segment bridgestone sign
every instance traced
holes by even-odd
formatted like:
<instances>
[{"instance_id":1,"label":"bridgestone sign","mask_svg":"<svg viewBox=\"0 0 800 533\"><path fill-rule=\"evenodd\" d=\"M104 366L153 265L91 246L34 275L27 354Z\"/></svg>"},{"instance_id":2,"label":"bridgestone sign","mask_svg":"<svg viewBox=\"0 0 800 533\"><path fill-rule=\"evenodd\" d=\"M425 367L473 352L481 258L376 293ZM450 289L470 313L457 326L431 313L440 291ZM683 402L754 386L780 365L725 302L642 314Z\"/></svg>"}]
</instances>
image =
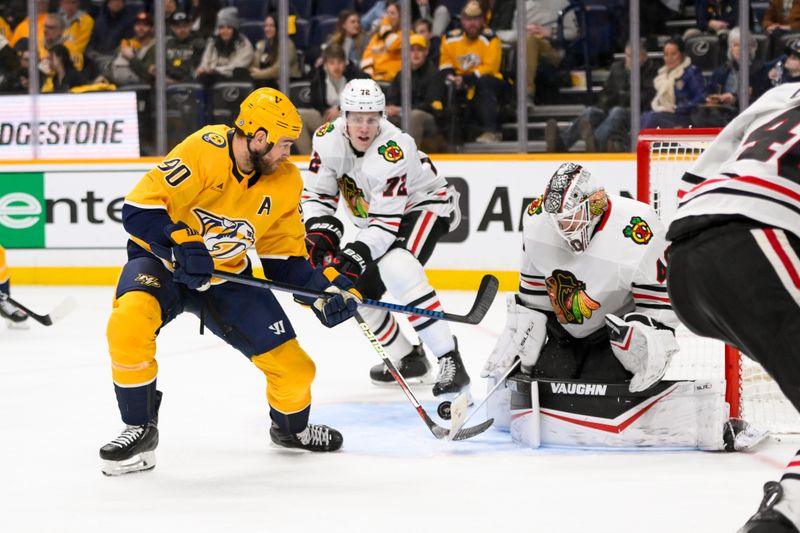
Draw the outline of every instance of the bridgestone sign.
<instances>
[{"instance_id":1,"label":"bridgestone sign","mask_svg":"<svg viewBox=\"0 0 800 533\"><path fill-rule=\"evenodd\" d=\"M139 139L136 95L132 92L99 92L101 93L41 95L37 98L39 110L36 124L33 123L32 97L28 96L0 96L0 160L25 160L34 158L33 137L34 130L38 135L38 159L91 159L134 158L139 157Z\"/></svg>"}]
</instances>

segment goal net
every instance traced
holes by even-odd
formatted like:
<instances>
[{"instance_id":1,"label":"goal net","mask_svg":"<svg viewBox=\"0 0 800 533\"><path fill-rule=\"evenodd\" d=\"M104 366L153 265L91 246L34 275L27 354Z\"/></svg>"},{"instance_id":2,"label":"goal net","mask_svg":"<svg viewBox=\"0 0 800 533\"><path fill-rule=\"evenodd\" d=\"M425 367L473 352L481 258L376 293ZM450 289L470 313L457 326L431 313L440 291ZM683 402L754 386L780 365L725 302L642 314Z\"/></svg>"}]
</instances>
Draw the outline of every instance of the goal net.
<instances>
[{"instance_id":1,"label":"goal net","mask_svg":"<svg viewBox=\"0 0 800 533\"><path fill-rule=\"evenodd\" d=\"M675 356L665 377L672 380L689 379L724 379L726 384L726 398L730 406L732 416L741 417L751 423L775 433L800 433L800 415L786 399L776 384L760 366L733 348L715 340L696 336L682 326L675 332L681 349ZM700 155L720 130L714 129L641 130L637 145L637 198L652 205L667 226L677 207L677 193L682 175Z\"/></svg>"}]
</instances>

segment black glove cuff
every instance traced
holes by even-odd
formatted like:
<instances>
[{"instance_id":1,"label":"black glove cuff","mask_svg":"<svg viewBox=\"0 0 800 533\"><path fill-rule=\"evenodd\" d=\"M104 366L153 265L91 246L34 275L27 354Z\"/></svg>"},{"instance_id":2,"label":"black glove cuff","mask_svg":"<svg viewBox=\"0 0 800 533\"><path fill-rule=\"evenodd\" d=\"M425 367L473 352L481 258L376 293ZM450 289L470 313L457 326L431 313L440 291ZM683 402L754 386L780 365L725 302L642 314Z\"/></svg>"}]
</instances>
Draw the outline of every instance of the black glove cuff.
<instances>
[{"instance_id":1,"label":"black glove cuff","mask_svg":"<svg viewBox=\"0 0 800 533\"><path fill-rule=\"evenodd\" d=\"M339 271L343 273L350 272L355 272L359 275L363 274L367 264L372 261L371 252L367 245L359 241L355 241L344 247L336 256L334 262L334 266L339 270L338 264L344 267Z\"/></svg>"},{"instance_id":2,"label":"black glove cuff","mask_svg":"<svg viewBox=\"0 0 800 533\"><path fill-rule=\"evenodd\" d=\"M306 233L323 233L331 239L335 246L338 246L343 235L344 228L342 222L336 217L328 215L329 216L314 217L305 222Z\"/></svg>"}]
</instances>

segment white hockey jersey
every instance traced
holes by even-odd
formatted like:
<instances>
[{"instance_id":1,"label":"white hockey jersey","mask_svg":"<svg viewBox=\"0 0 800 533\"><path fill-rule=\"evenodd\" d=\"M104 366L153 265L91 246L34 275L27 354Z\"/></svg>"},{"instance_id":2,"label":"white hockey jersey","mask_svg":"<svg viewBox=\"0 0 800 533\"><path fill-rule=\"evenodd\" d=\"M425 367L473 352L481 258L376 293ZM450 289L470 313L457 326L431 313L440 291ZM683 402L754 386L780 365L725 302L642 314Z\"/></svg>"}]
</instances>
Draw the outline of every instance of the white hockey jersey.
<instances>
[{"instance_id":1,"label":"white hockey jersey","mask_svg":"<svg viewBox=\"0 0 800 533\"><path fill-rule=\"evenodd\" d=\"M519 296L526 306L542 311L553 312L569 334L577 338L583 338L605 326L604 317L609 313L619 316L635 311L645 314L673 328L677 326L678 320L671 307L666 285L665 230L657 215L647 204L619 196L609 195L609 207L596 229L587 249L581 254L572 253L550 217L542 208L542 197L535 198L524 215L522 264L520 274Z\"/></svg>"},{"instance_id":2,"label":"white hockey jersey","mask_svg":"<svg viewBox=\"0 0 800 533\"><path fill-rule=\"evenodd\" d=\"M766 93L735 119L720 133L683 177L679 193L679 205L670 227L669 238L673 239L702 227L706 218L691 218L706 215L740 215L800 235L800 83L779 85Z\"/></svg>"},{"instance_id":3,"label":"white hockey jersey","mask_svg":"<svg viewBox=\"0 0 800 533\"><path fill-rule=\"evenodd\" d=\"M302 197L302 205L305 219L334 214L340 197L352 222L361 229L356 239L369 246L373 260L381 257L394 242L404 213L417 210L427 210L447 218L457 207L457 199L453 188L448 186L445 179L437 175L436 170L427 155L418 150L412 138L385 119L381 120L379 134L368 150L361 155L357 154L344 134L346 124L343 116L323 125L314 133L312 157Z\"/></svg>"}]
</instances>

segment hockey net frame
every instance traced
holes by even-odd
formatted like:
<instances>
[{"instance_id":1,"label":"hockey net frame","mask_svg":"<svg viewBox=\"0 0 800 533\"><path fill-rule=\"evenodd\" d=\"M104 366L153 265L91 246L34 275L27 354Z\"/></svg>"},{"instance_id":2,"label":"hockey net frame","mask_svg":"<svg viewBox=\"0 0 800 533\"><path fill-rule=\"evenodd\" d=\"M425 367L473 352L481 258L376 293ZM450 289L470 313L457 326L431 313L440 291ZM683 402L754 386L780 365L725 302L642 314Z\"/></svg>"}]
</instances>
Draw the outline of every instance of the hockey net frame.
<instances>
[{"instance_id":1,"label":"hockey net frame","mask_svg":"<svg viewBox=\"0 0 800 533\"><path fill-rule=\"evenodd\" d=\"M637 143L637 199L653 206L666 226L669 222L670 214L677 204L677 192L682 175L721 130L716 128L695 128L691 129L664 129L640 131ZM677 332L689 337L693 337L703 344L702 351L713 348L716 361L713 366L719 367L719 357L724 360L722 373L716 368L714 376L725 380L726 398L732 417L742 417L774 433L800 433L800 423L795 418L794 410L765 371L733 347L719 342L694 336L682 325ZM677 375L668 373L666 378L681 379L695 379L699 377L677 371ZM662 191L671 193L672 197L664 197ZM679 352L676 356L687 357Z\"/></svg>"}]
</instances>

